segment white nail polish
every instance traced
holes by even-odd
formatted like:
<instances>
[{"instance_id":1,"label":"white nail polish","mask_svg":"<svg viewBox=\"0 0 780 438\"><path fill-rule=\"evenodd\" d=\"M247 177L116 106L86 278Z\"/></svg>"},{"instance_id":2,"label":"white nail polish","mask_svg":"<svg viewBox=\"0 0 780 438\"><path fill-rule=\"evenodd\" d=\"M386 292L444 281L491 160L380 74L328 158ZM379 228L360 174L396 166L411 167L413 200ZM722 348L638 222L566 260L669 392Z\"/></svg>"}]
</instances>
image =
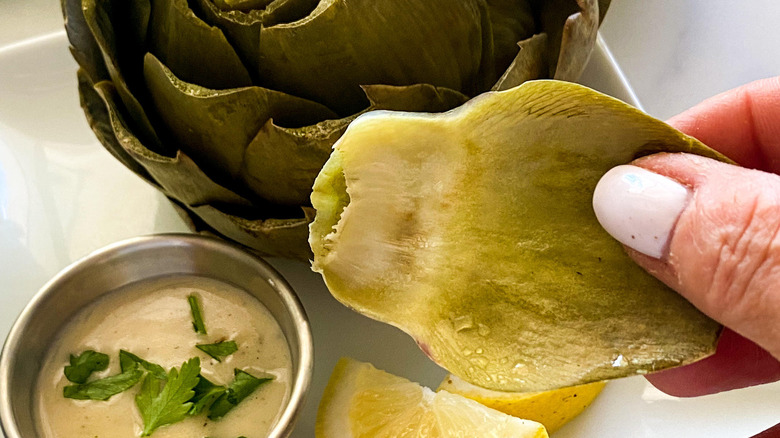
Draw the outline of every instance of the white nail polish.
<instances>
[{"instance_id":1,"label":"white nail polish","mask_svg":"<svg viewBox=\"0 0 780 438\"><path fill-rule=\"evenodd\" d=\"M690 191L684 186L669 178L632 165L621 165L610 170L601 179L596 186L593 197L593 206L597 219L607 232L623 244L652 257L661 258L665 251L670 235L681 213L688 203L691 196Z\"/></svg>"}]
</instances>

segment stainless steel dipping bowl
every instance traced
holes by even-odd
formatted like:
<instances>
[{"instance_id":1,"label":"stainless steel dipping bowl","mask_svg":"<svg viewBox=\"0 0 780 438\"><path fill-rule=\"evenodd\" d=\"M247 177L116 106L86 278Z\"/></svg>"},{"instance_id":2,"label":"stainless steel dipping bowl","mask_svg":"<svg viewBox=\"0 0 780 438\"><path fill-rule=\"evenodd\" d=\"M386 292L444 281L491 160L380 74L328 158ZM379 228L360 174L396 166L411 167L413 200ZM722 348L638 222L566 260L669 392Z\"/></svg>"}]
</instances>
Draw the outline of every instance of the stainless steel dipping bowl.
<instances>
[{"instance_id":1,"label":"stainless steel dipping bowl","mask_svg":"<svg viewBox=\"0 0 780 438\"><path fill-rule=\"evenodd\" d=\"M292 386L289 400L279 420L267 437L278 438L287 437L292 431L310 385L313 363L313 345L309 323L302 305L287 281L265 261L232 244L216 239L190 234L164 234L129 239L103 248L72 264L47 283L32 299L15 322L5 343L0 358L0 425L7 438L35 438L37 431L34 403L34 393L40 368L51 343L70 319L85 306L105 294L130 284L161 276L186 275L205 277L226 283L250 293L263 303L278 322L287 340L293 365Z\"/></svg>"}]
</instances>

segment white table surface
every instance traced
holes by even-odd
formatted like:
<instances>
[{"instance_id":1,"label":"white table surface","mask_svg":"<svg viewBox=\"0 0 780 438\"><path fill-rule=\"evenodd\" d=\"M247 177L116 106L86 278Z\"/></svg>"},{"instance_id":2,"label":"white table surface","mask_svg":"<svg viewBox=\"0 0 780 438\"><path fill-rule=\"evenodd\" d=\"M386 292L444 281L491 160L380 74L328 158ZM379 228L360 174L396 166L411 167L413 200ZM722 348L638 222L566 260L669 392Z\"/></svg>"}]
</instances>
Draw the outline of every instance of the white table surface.
<instances>
[{"instance_id":1,"label":"white table surface","mask_svg":"<svg viewBox=\"0 0 780 438\"><path fill-rule=\"evenodd\" d=\"M615 0L602 29L602 34L646 110L658 118L667 118L714 94L756 79L780 74L780 58L777 47L780 36L780 0L746 0L739 2L720 0ZM5 200L9 202L32 202L24 209L30 216L5 223L43 224L61 232L39 237L29 236L17 253L9 246L19 242L13 239L25 233L0 225L0 264L0 306L21 305L52 275L73 260L109 242L143 233L147 230L170 231L185 230L169 205L149 187L140 188L130 196L119 196L109 205L92 206L88 197L76 199L79 211L89 211L93 217L77 221L57 214L71 209L44 209L44 205L56 205L56 201L36 204L35 199L55 199L69 188L111 183L119 187L135 183L136 177L118 165L90 175L93 180L69 181L49 187L29 184L34 196ZM21 41L60 31L62 19L58 0L0 0L0 48L12 46ZM0 122L19 130L18 141L25 141L25 130L35 131L45 144L20 160L35 162L40 151L55 153L58 140L60 128L76 123L84 124L83 113L61 110L57 103L49 101L20 106L18 114L0 114ZM389 341L385 354L363 359L391 363L395 346L409 341L391 328L380 328L324 296L316 304L322 311L312 316L314 326L327 324L327 318L351 318L357 327L363 325L384 334ZM640 380L616 381L617 392L637 394L636 400L605 396L593 410L625 410L633 404L639 409L661 409L668 400L660 396L655 403L647 403L647 391ZM107 230L95 225L117 215L128 214L139 208L153 209L157 213L147 217L148 223L130 223ZM727 416L730 412L716 399L699 403L695 409L713 409L712 416ZM84 132L84 138L68 139L69 145L92 149L96 143L90 132ZM29 112L38 112L48 123L14 126L15 121L29 119ZM294 282L295 289L318 288L315 277L310 276ZM9 180L34 181L36 174L14 175L14 166L5 169ZM389 371L402 375L414 375L413 361L407 365L399 364ZM64 247L55 240L74 234L81 236ZM6 66L0 65L0 91L6 81L20 79L2 76ZM68 162L67 157L54 157L61 163L67 163L75 170L84 163ZM13 321L1 320L0 331L4 336ZM282 270L297 269L285 261L275 261ZM586 417L576 420L585 426L592 420ZM330 352L324 352L327 361L334 360ZM48 174L49 181L56 182L57 175ZM562 436L577 436L576 432L563 432ZM603 436L621 436L617 430ZM29 72L30 80L34 81L36 72ZM37 83L35 87L46 87L47 83ZM683 416L687 405L680 404ZM722 436L745 437L726 433ZM105 154L99 147L94 153ZM768 393L780 395L776 389ZM708 426L702 423L691 428ZM0 204L0 219L4 213Z\"/></svg>"}]
</instances>

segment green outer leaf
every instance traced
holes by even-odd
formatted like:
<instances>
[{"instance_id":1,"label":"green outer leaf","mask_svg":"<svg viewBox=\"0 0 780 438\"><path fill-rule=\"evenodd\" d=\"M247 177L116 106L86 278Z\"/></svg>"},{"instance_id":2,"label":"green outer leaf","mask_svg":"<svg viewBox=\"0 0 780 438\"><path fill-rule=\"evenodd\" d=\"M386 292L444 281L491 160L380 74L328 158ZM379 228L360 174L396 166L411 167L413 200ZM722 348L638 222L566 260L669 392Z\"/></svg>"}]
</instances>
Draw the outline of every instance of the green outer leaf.
<instances>
[{"instance_id":1,"label":"green outer leaf","mask_svg":"<svg viewBox=\"0 0 780 438\"><path fill-rule=\"evenodd\" d=\"M233 341L223 341L223 342L208 344L196 344L196 348L197 348L219 362L221 362L221 358L228 356L238 350L237 342Z\"/></svg>"},{"instance_id":2,"label":"green outer leaf","mask_svg":"<svg viewBox=\"0 0 780 438\"><path fill-rule=\"evenodd\" d=\"M261 254L269 254L302 260L312 257L310 251L305 243L310 220L314 215L311 209L305 209L300 218L256 220L230 213L228 206L239 208L251 206L249 201L211 181L187 155L180 152L173 158L157 154L145 148L129 130L122 115L117 111L121 106L111 83L101 82L95 86L97 96L103 99L105 106L94 104L84 107L95 133L105 133L107 126L113 130L110 136L100 137L104 146L111 151L115 148L143 165L141 169L150 173L150 182L160 181L164 193L176 200L194 216L204 221L211 229L218 230L225 237L254 249ZM81 96L93 96L85 90Z\"/></svg>"},{"instance_id":3,"label":"green outer leaf","mask_svg":"<svg viewBox=\"0 0 780 438\"><path fill-rule=\"evenodd\" d=\"M70 365L64 366L64 373L67 379L71 382L80 384L85 383L91 374L96 371L102 371L108 368L109 360L108 355L91 350L87 350L76 356L71 354L69 359Z\"/></svg>"},{"instance_id":4,"label":"green outer leaf","mask_svg":"<svg viewBox=\"0 0 780 438\"><path fill-rule=\"evenodd\" d=\"M144 426L142 436L149 436L159 427L185 419L193 404L190 400L195 395L193 388L199 383L200 363L198 358L192 358L182 364L180 371L173 367L169 372L164 387L160 390L161 381L148 376L144 381L141 391L136 395L136 403L142 417Z\"/></svg>"},{"instance_id":5,"label":"green outer leaf","mask_svg":"<svg viewBox=\"0 0 780 438\"><path fill-rule=\"evenodd\" d=\"M200 17L207 23L221 29L241 60L248 70L250 77L258 71L260 36L260 32L264 23L264 11L258 10L247 11L229 10L221 10L210 0L195 0Z\"/></svg>"},{"instance_id":6,"label":"green outer leaf","mask_svg":"<svg viewBox=\"0 0 780 438\"><path fill-rule=\"evenodd\" d=\"M82 0L61 0L61 5L65 19L65 29L71 46L70 49L72 55L83 70L84 74L88 76L93 83L110 77L102 58L102 54L99 46L86 22L82 8Z\"/></svg>"},{"instance_id":7,"label":"green outer leaf","mask_svg":"<svg viewBox=\"0 0 780 438\"><path fill-rule=\"evenodd\" d=\"M101 121L100 129L104 127L103 123L108 122L113 135L113 145L108 138L102 143L111 150L118 147L122 154L127 154L133 162L140 164L154 182L159 182L163 192L187 205L197 205L209 203L216 203L246 207L252 205L248 200L213 182L185 153L178 152L174 158L158 154L146 148L132 133L123 115L119 110L122 106L117 98L116 90L110 82L105 81L95 84L94 88L104 105L101 109L97 104L85 108L89 117ZM102 115L100 111L105 111L107 115Z\"/></svg>"},{"instance_id":8,"label":"green outer leaf","mask_svg":"<svg viewBox=\"0 0 780 438\"><path fill-rule=\"evenodd\" d=\"M336 115L321 105L275 91L257 87L252 87L224 90L213 90L184 82L177 78L151 54L147 54L144 65L145 76L156 110L184 151L192 156L198 163L207 163L219 180L232 181L240 171L245 149L252 139L265 123L274 118L279 125L296 126L309 124Z\"/></svg>"},{"instance_id":9,"label":"green outer leaf","mask_svg":"<svg viewBox=\"0 0 780 438\"><path fill-rule=\"evenodd\" d=\"M152 5L151 20L149 27L149 40L152 52L184 81L196 83L202 86L217 89L247 86L252 84L249 73L220 29L210 26L197 17L189 7L186 0L155 0Z\"/></svg>"},{"instance_id":10,"label":"green outer leaf","mask_svg":"<svg viewBox=\"0 0 780 438\"><path fill-rule=\"evenodd\" d=\"M120 68L117 39L112 22L115 13L113 9L114 3L110 0L82 0L82 10L87 24L100 48L107 71L130 117L132 128L136 134L149 143L149 147L162 153L167 152L159 140L151 123L143 107L137 98L132 94L125 75ZM87 63L87 72L90 68Z\"/></svg>"},{"instance_id":11,"label":"green outer leaf","mask_svg":"<svg viewBox=\"0 0 780 438\"><path fill-rule=\"evenodd\" d=\"M85 114L88 123L102 145L116 158L124 165L156 188L161 188L157 182L137 160L121 145L114 132L111 119L104 100L89 77L88 73L83 69L79 69L77 73L80 102ZM115 107L121 107L121 101L110 81L103 81L99 83L111 90L111 94Z\"/></svg>"},{"instance_id":12,"label":"green outer leaf","mask_svg":"<svg viewBox=\"0 0 780 438\"><path fill-rule=\"evenodd\" d=\"M217 1L205 0L196 0L199 15L209 25L220 27L252 75L257 75L260 70L260 65L263 61L260 56L260 33L263 27L268 27L301 19L308 15L316 6L319 0L274 0L264 9L240 10L224 10L216 5Z\"/></svg>"},{"instance_id":13,"label":"green outer leaf","mask_svg":"<svg viewBox=\"0 0 780 438\"><path fill-rule=\"evenodd\" d=\"M334 153L315 183L312 203L318 211L310 239L315 256L313 268L322 273L333 296L355 310L408 331L438 364L478 386L505 391L537 391L648 372L690 362L712 353L720 327L677 294L630 261L619 244L600 227L592 211L591 195L598 180L608 169L657 150L692 152L719 159L726 159L699 142L617 100L578 85L554 81L534 81L503 92L487 93L453 111L439 115L377 112L357 119L335 146ZM333 191L344 185L349 204L338 214L347 199Z\"/></svg>"},{"instance_id":14,"label":"green outer leaf","mask_svg":"<svg viewBox=\"0 0 780 438\"><path fill-rule=\"evenodd\" d=\"M66 386L63 389L63 395L67 398L82 400L96 400L103 401L107 400L113 396L129 389L139 382L145 373L141 370L135 369L129 371L86 383Z\"/></svg>"},{"instance_id":15,"label":"green outer leaf","mask_svg":"<svg viewBox=\"0 0 780 438\"><path fill-rule=\"evenodd\" d=\"M378 2L371 0L324 0L310 16L305 19L288 25L265 28L261 33L260 76L265 86L301 96L324 104L342 115L353 114L365 108L367 103L359 85L372 84L405 85L427 83L469 93L475 92L483 52L482 21L484 13L479 0L443 0ZM326 37L329 44L321 44Z\"/></svg>"}]
</instances>

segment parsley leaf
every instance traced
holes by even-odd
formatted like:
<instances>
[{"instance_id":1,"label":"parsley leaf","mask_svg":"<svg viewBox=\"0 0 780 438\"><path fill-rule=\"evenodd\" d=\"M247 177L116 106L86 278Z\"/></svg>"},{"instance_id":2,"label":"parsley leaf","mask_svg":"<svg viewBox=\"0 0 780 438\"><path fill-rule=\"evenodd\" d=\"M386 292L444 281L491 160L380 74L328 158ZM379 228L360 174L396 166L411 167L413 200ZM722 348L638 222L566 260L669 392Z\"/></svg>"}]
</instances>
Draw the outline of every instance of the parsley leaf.
<instances>
[{"instance_id":1,"label":"parsley leaf","mask_svg":"<svg viewBox=\"0 0 780 438\"><path fill-rule=\"evenodd\" d=\"M70 355L70 365L64 367L64 373L67 379L71 382L79 384L85 383L91 374L96 371L102 371L108 368L109 360L108 355L90 350L86 350L78 356Z\"/></svg>"},{"instance_id":2,"label":"parsley leaf","mask_svg":"<svg viewBox=\"0 0 780 438\"><path fill-rule=\"evenodd\" d=\"M70 385L63 388L63 395L67 398L83 400L107 400L111 397L128 389L138 383L143 376L144 372L138 369L135 369L112 376L86 383L74 385Z\"/></svg>"},{"instance_id":3,"label":"parsley leaf","mask_svg":"<svg viewBox=\"0 0 780 438\"><path fill-rule=\"evenodd\" d=\"M183 363L180 370L173 368L167 373L167 382L161 387L164 382L149 375L144 380L141 390L136 396L136 404L139 409L144 425L142 436L150 436L158 427L184 420L193 405L189 400L195 395L193 388L199 383L200 362L197 356Z\"/></svg>"},{"instance_id":4,"label":"parsley leaf","mask_svg":"<svg viewBox=\"0 0 780 438\"><path fill-rule=\"evenodd\" d=\"M137 369L139 365L154 377L159 380L167 380L167 374L165 370L162 366L147 361L131 353L124 350L119 351L120 366L123 373L130 370Z\"/></svg>"},{"instance_id":5,"label":"parsley leaf","mask_svg":"<svg viewBox=\"0 0 780 438\"><path fill-rule=\"evenodd\" d=\"M261 378L257 378L246 372L235 368L234 372L235 376L234 381L230 384L225 393L220 396L211 406L209 411L208 418L214 420L221 418L248 396L261 385L273 379L273 376L267 375Z\"/></svg>"},{"instance_id":6,"label":"parsley leaf","mask_svg":"<svg viewBox=\"0 0 780 438\"><path fill-rule=\"evenodd\" d=\"M212 405L217 398L227 391L227 388L214 384L200 374L199 377L199 382L193 389L195 394L190 401L194 403L188 414L190 415L197 415Z\"/></svg>"},{"instance_id":7,"label":"parsley leaf","mask_svg":"<svg viewBox=\"0 0 780 438\"><path fill-rule=\"evenodd\" d=\"M219 362L221 362L221 358L232 354L238 349L237 345L235 341L226 341L212 344L197 344L196 347L210 356Z\"/></svg>"},{"instance_id":8,"label":"parsley leaf","mask_svg":"<svg viewBox=\"0 0 780 438\"><path fill-rule=\"evenodd\" d=\"M193 322L193 327L196 333L203 334L207 334L206 328L202 318L202 314L199 303L197 295L192 294L188 296L188 301L190 306Z\"/></svg>"}]
</instances>

